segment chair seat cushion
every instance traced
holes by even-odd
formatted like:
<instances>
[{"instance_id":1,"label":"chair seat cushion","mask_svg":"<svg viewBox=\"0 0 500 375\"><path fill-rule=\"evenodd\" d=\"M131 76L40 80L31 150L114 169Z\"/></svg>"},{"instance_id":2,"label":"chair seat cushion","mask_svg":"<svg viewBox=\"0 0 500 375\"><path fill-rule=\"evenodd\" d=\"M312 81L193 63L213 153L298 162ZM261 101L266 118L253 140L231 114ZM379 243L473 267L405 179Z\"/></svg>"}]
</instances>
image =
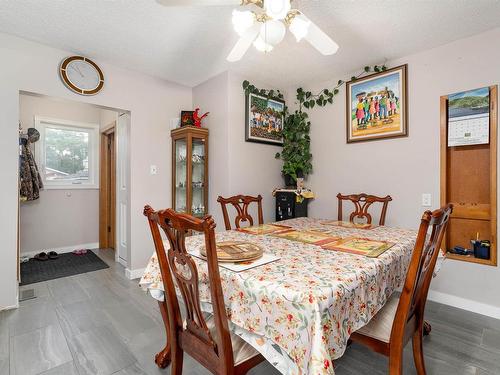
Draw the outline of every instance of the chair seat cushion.
<instances>
[{"instance_id":1,"label":"chair seat cushion","mask_svg":"<svg viewBox=\"0 0 500 375\"><path fill-rule=\"evenodd\" d=\"M236 366L260 354L256 349L245 341L240 337L231 331L231 337L233 352L234 365ZM206 319L207 326L211 333L212 337L217 337L216 329L215 325L215 321L213 315Z\"/></svg>"},{"instance_id":2,"label":"chair seat cushion","mask_svg":"<svg viewBox=\"0 0 500 375\"><path fill-rule=\"evenodd\" d=\"M393 324L399 302L399 294L390 298L389 300L379 312L371 319L367 325L356 331L356 333L373 338L386 343L389 343Z\"/></svg>"}]
</instances>

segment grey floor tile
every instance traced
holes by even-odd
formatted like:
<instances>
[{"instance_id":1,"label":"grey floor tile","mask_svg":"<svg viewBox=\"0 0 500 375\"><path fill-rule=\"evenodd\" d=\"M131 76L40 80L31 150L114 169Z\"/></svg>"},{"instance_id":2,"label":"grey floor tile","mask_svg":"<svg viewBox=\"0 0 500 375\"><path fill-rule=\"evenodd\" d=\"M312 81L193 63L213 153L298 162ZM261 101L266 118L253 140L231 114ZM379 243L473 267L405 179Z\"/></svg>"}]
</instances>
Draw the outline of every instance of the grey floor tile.
<instances>
[{"instance_id":1,"label":"grey floor tile","mask_svg":"<svg viewBox=\"0 0 500 375\"><path fill-rule=\"evenodd\" d=\"M80 375L94 374L95 375L109 375L129 366L136 362L135 358L120 338L118 334L108 327L99 327L67 339L75 361L76 366Z\"/></svg>"},{"instance_id":2,"label":"grey floor tile","mask_svg":"<svg viewBox=\"0 0 500 375\"><path fill-rule=\"evenodd\" d=\"M0 360L0 375L9 375L10 373L10 360L9 356L6 357Z\"/></svg>"},{"instance_id":3,"label":"grey floor tile","mask_svg":"<svg viewBox=\"0 0 500 375\"><path fill-rule=\"evenodd\" d=\"M11 375L35 375L51 369L72 360L72 357L67 345L65 338L59 325L51 325L20 335L11 338L10 365Z\"/></svg>"},{"instance_id":4,"label":"grey floor tile","mask_svg":"<svg viewBox=\"0 0 500 375\"><path fill-rule=\"evenodd\" d=\"M21 296L22 291L32 289L34 290L35 298L19 302L21 306L22 306L34 303L38 303L41 301L46 302L51 297L49 291L46 281L22 286L19 287L19 292Z\"/></svg>"},{"instance_id":5,"label":"grey floor tile","mask_svg":"<svg viewBox=\"0 0 500 375\"><path fill-rule=\"evenodd\" d=\"M114 262L114 250L98 250L97 253L111 268L41 283L34 284L39 297L35 300L23 302L19 310L0 312L0 375L15 375L26 375L33 371L44 371L39 375L85 375L89 374L120 375L166 375L170 373L169 369L159 369L154 362L154 356L165 344L164 329L157 303L140 289L137 280L130 281L124 275L124 267ZM423 341L428 375L500 375L500 321L430 301L426 304L426 319L432 324L433 332ZM353 344L340 359L335 361L337 375L388 374L388 359L360 345ZM58 336L62 334L40 334L51 326L55 326L65 337L73 358L63 356L68 361L57 365L59 355L50 355L52 348L65 345L42 340L41 337ZM208 371L186 354L183 373L191 375L209 375ZM410 342L404 352L404 375L416 375ZM278 371L267 361L249 371L249 375L279 375ZM30 336L28 348L38 348L33 355L23 349L21 356L15 349L19 344L19 337ZM19 366L26 366L28 373L23 367L19 373ZM25 362L19 364L19 357Z\"/></svg>"},{"instance_id":6,"label":"grey floor tile","mask_svg":"<svg viewBox=\"0 0 500 375\"><path fill-rule=\"evenodd\" d=\"M136 363L113 374L114 375L148 375L145 371L144 372L138 363Z\"/></svg>"},{"instance_id":7,"label":"grey floor tile","mask_svg":"<svg viewBox=\"0 0 500 375\"><path fill-rule=\"evenodd\" d=\"M89 300L90 296L77 282L74 277L67 277L54 280L51 280L47 282L50 293L54 300L56 304L60 305L64 305L73 303L81 301Z\"/></svg>"},{"instance_id":8,"label":"grey floor tile","mask_svg":"<svg viewBox=\"0 0 500 375\"><path fill-rule=\"evenodd\" d=\"M56 367L52 369L42 373L39 375L79 375L75 365L73 361L71 361Z\"/></svg>"},{"instance_id":9,"label":"grey floor tile","mask_svg":"<svg viewBox=\"0 0 500 375\"><path fill-rule=\"evenodd\" d=\"M111 324L106 315L100 308L86 300L62 306L61 305L56 307L56 311L59 321L64 333L68 337L74 336L80 334L97 327L111 325Z\"/></svg>"},{"instance_id":10,"label":"grey floor tile","mask_svg":"<svg viewBox=\"0 0 500 375\"><path fill-rule=\"evenodd\" d=\"M500 331L496 330L489 329L485 329L483 335L482 341L482 345L490 349L500 352Z\"/></svg>"},{"instance_id":11,"label":"grey floor tile","mask_svg":"<svg viewBox=\"0 0 500 375\"><path fill-rule=\"evenodd\" d=\"M43 302L30 304L25 306L21 306L15 310L9 310L6 314L6 319L9 329L10 336L19 335L39 328L58 323L57 316L52 302L46 300Z\"/></svg>"},{"instance_id":12,"label":"grey floor tile","mask_svg":"<svg viewBox=\"0 0 500 375\"><path fill-rule=\"evenodd\" d=\"M103 309L108 319L116 330L125 341L131 341L138 335L147 330L158 327L158 325L150 316L139 309L133 304L121 303L119 304L103 307Z\"/></svg>"}]
</instances>

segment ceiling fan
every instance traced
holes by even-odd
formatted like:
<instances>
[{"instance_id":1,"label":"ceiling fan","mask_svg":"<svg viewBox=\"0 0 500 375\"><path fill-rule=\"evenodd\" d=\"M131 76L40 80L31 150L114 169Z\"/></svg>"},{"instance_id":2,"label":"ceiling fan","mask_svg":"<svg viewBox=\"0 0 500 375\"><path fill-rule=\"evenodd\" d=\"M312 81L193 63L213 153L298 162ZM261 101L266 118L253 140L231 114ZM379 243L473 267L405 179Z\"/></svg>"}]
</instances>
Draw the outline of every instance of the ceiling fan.
<instances>
[{"instance_id":1,"label":"ceiling fan","mask_svg":"<svg viewBox=\"0 0 500 375\"><path fill-rule=\"evenodd\" d=\"M258 50L264 52L269 52L282 41L286 33L286 25L299 43L303 38L324 55L331 55L336 53L339 47L334 41L299 10L290 8L292 0L156 0L161 4L167 6L208 6L241 5L242 10L234 9L232 15L232 25L240 37L227 57L227 61L234 62L240 60L252 45Z\"/></svg>"}]
</instances>

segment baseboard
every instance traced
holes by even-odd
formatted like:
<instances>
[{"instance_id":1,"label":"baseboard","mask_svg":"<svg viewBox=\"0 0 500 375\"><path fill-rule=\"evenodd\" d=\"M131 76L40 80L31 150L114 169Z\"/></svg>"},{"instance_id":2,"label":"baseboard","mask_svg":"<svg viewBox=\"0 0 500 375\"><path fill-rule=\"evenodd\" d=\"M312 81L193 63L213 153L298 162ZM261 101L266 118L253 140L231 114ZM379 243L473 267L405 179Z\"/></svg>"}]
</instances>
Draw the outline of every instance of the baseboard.
<instances>
[{"instance_id":1,"label":"baseboard","mask_svg":"<svg viewBox=\"0 0 500 375\"><path fill-rule=\"evenodd\" d=\"M117 262L127 269L127 261L126 261L118 256L116 258L115 256L115 261Z\"/></svg>"},{"instance_id":2,"label":"baseboard","mask_svg":"<svg viewBox=\"0 0 500 375\"><path fill-rule=\"evenodd\" d=\"M127 278L131 280L141 278L144 273L145 269L146 268L135 269L131 270L128 268L125 269L125 274Z\"/></svg>"},{"instance_id":3,"label":"baseboard","mask_svg":"<svg viewBox=\"0 0 500 375\"><path fill-rule=\"evenodd\" d=\"M24 252L21 251L20 256L22 257L27 256L31 258L42 251L47 253L51 251L54 251L61 254L63 253L67 253L71 252L76 249L94 249L99 248L99 244L100 243L97 242L93 243L80 244L74 245L55 248L49 248L41 249L36 251Z\"/></svg>"},{"instance_id":4,"label":"baseboard","mask_svg":"<svg viewBox=\"0 0 500 375\"><path fill-rule=\"evenodd\" d=\"M467 299L444 293L431 290L429 290L428 297L429 300L462 309L494 318L500 319L500 307L498 307L482 303Z\"/></svg>"},{"instance_id":5,"label":"baseboard","mask_svg":"<svg viewBox=\"0 0 500 375\"><path fill-rule=\"evenodd\" d=\"M1 306L0 311L4 311L8 310L17 309L19 308L19 302L18 302L14 305L2 307Z\"/></svg>"}]
</instances>

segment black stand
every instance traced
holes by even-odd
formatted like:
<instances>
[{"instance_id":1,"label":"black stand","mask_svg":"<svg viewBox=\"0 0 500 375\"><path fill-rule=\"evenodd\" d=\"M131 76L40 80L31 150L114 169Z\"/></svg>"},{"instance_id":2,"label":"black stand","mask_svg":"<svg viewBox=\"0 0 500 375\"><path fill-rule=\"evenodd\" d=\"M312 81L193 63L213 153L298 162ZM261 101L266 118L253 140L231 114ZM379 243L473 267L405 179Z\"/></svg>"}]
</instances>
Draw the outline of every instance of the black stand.
<instances>
[{"instance_id":1,"label":"black stand","mask_svg":"<svg viewBox=\"0 0 500 375\"><path fill-rule=\"evenodd\" d=\"M308 204L311 199L305 198L299 204L296 200L297 195L293 192L280 191L276 191L275 195L276 203L276 208L275 215L276 221L280 221L300 217L308 217L307 208Z\"/></svg>"}]
</instances>

